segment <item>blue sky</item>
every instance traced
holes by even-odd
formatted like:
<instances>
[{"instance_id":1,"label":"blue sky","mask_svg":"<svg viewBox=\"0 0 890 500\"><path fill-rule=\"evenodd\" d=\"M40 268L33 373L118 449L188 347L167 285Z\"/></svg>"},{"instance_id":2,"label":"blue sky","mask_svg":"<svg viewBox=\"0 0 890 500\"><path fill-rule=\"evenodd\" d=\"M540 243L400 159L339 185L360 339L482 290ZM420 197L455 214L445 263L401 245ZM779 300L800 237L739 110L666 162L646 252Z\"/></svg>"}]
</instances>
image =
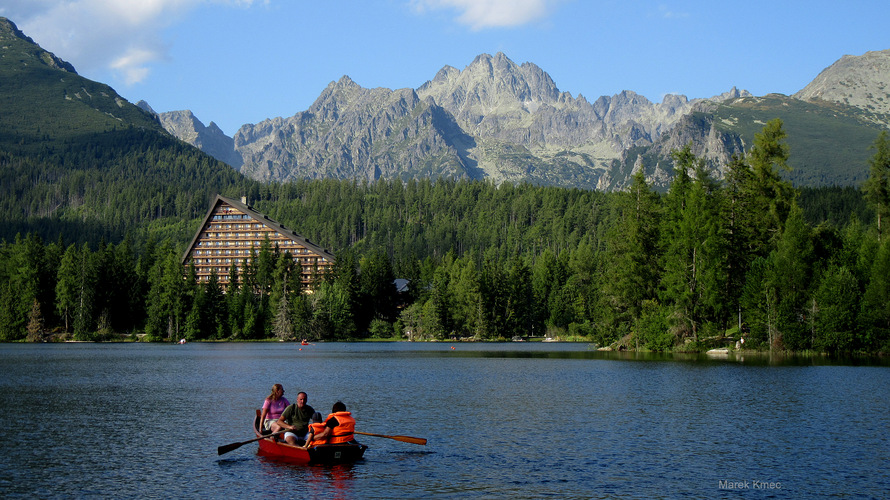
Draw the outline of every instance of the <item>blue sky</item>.
<instances>
[{"instance_id":1,"label":"blue sky","mask_svg":"<svg viewBox=\"0 0 890 500\"><path fill-rule=\"evenodd\" d=\"M794 94L840 57L890 48L889 1L773 1L485 0L1 0L0 11L41 46L73 64L81 75L110 85L132 103L145 99L157 112L191 109L206 125L213 121L231 136L241 125L279 116L287 117L309 108L328 83L347 75L363 87L418 88L446 64L463 70L478 54L503 52L515 63L532 62L548 73L560 90L591 100L630 89L658 103L668 93L684 94L690 98L714 96L736 86L760 96L772 92Z\"/></svg>"}]
</instances>

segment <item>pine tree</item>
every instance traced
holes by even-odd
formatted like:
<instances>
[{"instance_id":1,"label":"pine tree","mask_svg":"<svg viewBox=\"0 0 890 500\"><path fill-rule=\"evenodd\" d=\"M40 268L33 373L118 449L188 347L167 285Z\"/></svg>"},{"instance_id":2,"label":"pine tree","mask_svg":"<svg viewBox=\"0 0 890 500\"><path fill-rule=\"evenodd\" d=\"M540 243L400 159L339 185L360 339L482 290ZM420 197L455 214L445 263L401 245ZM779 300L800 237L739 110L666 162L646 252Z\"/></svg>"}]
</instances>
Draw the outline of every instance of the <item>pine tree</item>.
<instances>
[{"instance_id":1,"label":"pine tree","mask_svg":"<svg viewBox=\"0 0 890 500\"><path fill-rule=\"evenodd\" d=\"M70 328L69 324L77 304L79 273L78 261L79 263L78 247L73 244L67 248L62 257L57 274L56 287L56 308L58 313L63 319L65 332L69 332Z\"/></svg>"},{"instance_id":2,"label":"pine tree","mask_svg":"<svg viewBox=\"0 0 890 500\"><path fill-rule=\"evenodd\" d=\"M76 292L73 320L73 332L76 340L93 340L96 318L95 308L96 304L96 268L94 254L85 242L78 252Z\"/></svg>"},{"instance_id":3,"label":"pine tree","mask_svg":"<svg viewBox=\"0 0 890 500\"><path fill-rule=\"evenodd\" d=\"M813 296L812 302L813 306L810 310L812 317L812 338L811 342L814 349L830 353L850 351L854 348L854 340L857 335L857 312L860 307L860 300L859 284L854 275L845 267L832 266L824 273Z\"/></svg>"},{"instance_id":4,"label":"pine tree","mask_svg":"<svg viewBox=\"0 0 890 500\"><path fill-rule=\"evenodd\" d=\"M766 255L770 246L781 234L794 203L794 191L790 183L781 179L781 172L790 170L788 163L789 149L785 141L786 136L781 119L769 120L760 133L755 134L754 144L746 159L751 167L751 176L748 184L745 188L750 199L750 210L747 215L751 218L747 222L756 255Z\"/></svg>"},{"instance_id":5,"label":"pine tree","mask_svg":"<svg viewBox=\"0 0 890 500\"><path fill-rule=\"evenodd\" d=\"M869 280L864 292L858 317L858 321L862 330L862 335L856 347L864 350L886 352L890 351L890 239L885 238L874 257L870 272Z\"/></svg>"},{"instance_id":6,"label":"pine tree","mask_svg":"<svg viewBox=\"0 0 890 500\"><path fill-rule=\"evenodd\" d=\"M872 146L876 153L870 158L870 175L863 185L863 190L868 201L875 212L877 225L878 236L879 242L885 230L883 226L890 222L890 137L886 130L882 130Z\"/></svg>"},{"instance_id":7,"label":"pine tree","mask_svg":"<svg viewBox=\"0 0 890 500\"><path fill-rule=\"evenodd\" d=\"M772 289L776 300L774 304L776 320L775 324L778 335L773 337L771 347L779 347L792 350L800 350L812 347L809 340L811 336L806 333L808 328L807 322L802 319L807 317L806 302L811 293L810 288L813 282L813 246L810 227L804 222L801 211L794 206L775 249L769 257L770 264L769 269L768 287Z\"/></svg>"},{"instance_id":8,"label":"pine tree","mask_svg":"<svg viewBox=\"0 0 890 500\"><path fill-rule=\"evenodd\" d=\"M212 268L203 293L206 303L206 311L209 316L206 320L208 330L207 334L208 338L215 339L222 339L228 336L227 331L227 314L226 297L221 288L215 268Z\"/></svg>"},{"instance_id":9,"label":"pine tree","mask_svg":"<svg viewBox=\"0 0 890 500\"><path fill-rule=\"evenodd\" d=\"M160 340L164 338L175 339L180 338L185 315L190 309L185 302L184 270L176 254L168 242L157 249L158 256L155 260L149 279L149 292L147 301L148 321L146 328L146 332L151 338Z\"/></svg>"},{"instance_id":10,"label":"pine tree","mask_svg":"<svg viewBox=\"0 0 890 500\"><path fill-rule=\"evenodd\" d=\"M658 196L647 184L642 169L633 176L630 190L620 194L617 202L620 218L610 231L607 240L604 275L601 298L605 307L604 326L622 336L630 331L630 326L641 314L644 302L655 298L659 276L659 259L661 255L659 240L660 204Z\"/></svg>"},{"instance_id":11,"label":"pine tree","mask_svg":"<svg viewBox=\"0 0 890 500\"><path fill-rule=\"evenodd\" d=\"M708 176L703 160L695 157L691 152L692 148L688 145L681 150L674 153L675 165L675 179L666 200L666 208L662 233L665 248L662 284L662 302L672 310L671 319L679 337L691 336L696 342L702 326L722 320L725 316L722 308L725 302L726 236L723 228L722 194L717 184ZM688 174L692 170L695 175L694 181Z\"/></svg>"},{"instance_id":12,"label":"pine tree","mask_svg":"<svg viewBox=\"0 0 890 500\"><path fill-rule=\"evenodd\" d=\"M280 340L292 340L294 337L294 327L291 315L289 299L286 295L281 295L277 302L275 314L273 320L272 331L276 338Z\"/></svg>"},{"instance_id":13,"label":"pine tree","mask_svg":"<svg viewBox=\"0 0 890 500\"><path fill-rule=\"evenodd\" d=\"M470 337L476 334L480 318L478 316L481 299L479 289L479 277L474 260L469 255L454 261L448 281L448 291L447 295L450 299L450 311L449 322L460 337Z\"/></svg>"},{"instance_id":14,"label":"pine tree","mask_svg":"<svg viewBox=\"0 0 890 500\"><path fill-rule=\"evenodd\" d=\"M46 333L44 320L38 300L35 298L33 301L31 310L28 316L27 333L26 339L30 342L40 342L45 340Z\"/></svg>"}]
</instances>

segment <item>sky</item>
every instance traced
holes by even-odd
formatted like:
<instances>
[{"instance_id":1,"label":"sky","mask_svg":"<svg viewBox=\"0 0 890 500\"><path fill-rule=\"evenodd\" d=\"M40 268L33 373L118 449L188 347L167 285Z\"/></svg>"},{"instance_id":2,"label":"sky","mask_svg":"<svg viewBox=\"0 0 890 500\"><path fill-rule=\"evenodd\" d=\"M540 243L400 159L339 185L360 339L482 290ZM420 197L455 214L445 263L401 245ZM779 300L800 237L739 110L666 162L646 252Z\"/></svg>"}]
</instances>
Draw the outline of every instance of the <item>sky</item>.
<instances>
[{"instance_id":1,"label":"sky","mask_svg":"<svg viewBox=\"0 0 890 500\"><path fill-rule=\"evenodd\" d=\"M346 75L363 87L418 88L446 65L463 70L478 54L502 52L516 63L533 62L551 76L559 90L592 100L630 90L658 103L667 94L683 94L690 98L711 97L737 87L758 95L796 93L841 56L890 49L890 0L853 0L849 2L808 0L726 2L715 0L81 0L0 0L0 12L42 47L72 64L81 76L110 85L132 104L144 99L158 112L190 109L206 126L212 121L231 137L243 124L254 124L268 118L287 117L308 109L327 85Z\"/></svg>"}]
</instances>

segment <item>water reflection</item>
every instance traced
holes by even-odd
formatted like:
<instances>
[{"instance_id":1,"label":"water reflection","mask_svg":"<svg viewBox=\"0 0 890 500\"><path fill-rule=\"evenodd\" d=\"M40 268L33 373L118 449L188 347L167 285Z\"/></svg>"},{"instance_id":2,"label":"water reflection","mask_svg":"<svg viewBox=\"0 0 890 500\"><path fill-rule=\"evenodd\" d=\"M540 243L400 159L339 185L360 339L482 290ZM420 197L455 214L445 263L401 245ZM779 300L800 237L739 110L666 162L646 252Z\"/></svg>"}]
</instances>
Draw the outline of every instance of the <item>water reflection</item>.
<instances>
[{"instance_id":1,"label":"water reflection","mask_svg":"<svg viewBox=\"0 0 890 500\"><path fill-rule=\"evenodd\" d=\"M258 455L261 465L260 470L266 477L263 482L271 484L279 484L283 482L292 486L291 490L283 493L284 498L292 497L296 494L313 498L352 498L356 497L354 485L356 464L316 465L301 465L278 461Z\"/></svg>"},{"instance_id":2,"label":"water reflection","mask_svg":"<svg viewBox=\"0 0 890 500\"><path fill-rule=\"evenodd\" d=\"M542 350L510 350L511 344L494 344L505 347L501 350L487 348L477 349L478 345L486 346L486 344L459 344L458 348L450 352L428 351L421 351L413 354L429 357L497 358L578 359L597 360L700 363L723 362L740 363L755 366L834 366L838 365L857 366L890 366L890 357L882 356L833 355L817 354L797 354L761 352L678 353L666 352L600 351L590 348L579 347L573 350L552 351Z\"/></svg>"}]
</instances>

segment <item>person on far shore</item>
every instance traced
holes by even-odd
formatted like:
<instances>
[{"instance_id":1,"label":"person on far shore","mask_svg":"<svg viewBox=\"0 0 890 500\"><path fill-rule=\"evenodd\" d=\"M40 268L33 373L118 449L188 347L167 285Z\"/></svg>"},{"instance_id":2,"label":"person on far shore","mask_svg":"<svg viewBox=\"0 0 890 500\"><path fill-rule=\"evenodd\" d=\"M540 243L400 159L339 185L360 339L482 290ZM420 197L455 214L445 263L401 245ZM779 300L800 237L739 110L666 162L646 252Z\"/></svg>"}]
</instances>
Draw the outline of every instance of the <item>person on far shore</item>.
<instances>
[{"instance_id":1,"label":"person on far shore","mask_svg":"<svg viewBox=\"0 0 890 500\"><path fill-rule=\"evenodd\" d=\"M330 413L324 423L314 423L309 426L309 433L306 438L306 444L302 447L307 449L312 446L323 444L331 444L346 443L354 440L355 419L351 416L351 412L347 411L344 403L338 401L333 405L331 415Z\"/></svg>"},{"instance_id":2,"label":"person on far shore","mask_svg":"<svg viewBox=\"0 0 890 500\"><path fill-rule=\"evenodd\" d=\"M274 384L270 395L265 399L260 416L264 430L270 430L272 424L278 420L283 412L291 403L283 397L284 391L282 384Z\"/></svg>"},{"instance_id":3,"label":"person on far shore","mask_svg":"<svg viewBox=\"0 0 890 500\"><path fill-rule=\"evenodd\" d=\"M302 445L306 438L310 423L321 421L321 415L314 410L308 403L308 396L304 391L297 394L296 402L288 406L283 412L278 420L272 424L271 431L276 432L283 430L288 430L284 434L284 438L287 443L294 445Z\"/></svg>"}]
</instances>

